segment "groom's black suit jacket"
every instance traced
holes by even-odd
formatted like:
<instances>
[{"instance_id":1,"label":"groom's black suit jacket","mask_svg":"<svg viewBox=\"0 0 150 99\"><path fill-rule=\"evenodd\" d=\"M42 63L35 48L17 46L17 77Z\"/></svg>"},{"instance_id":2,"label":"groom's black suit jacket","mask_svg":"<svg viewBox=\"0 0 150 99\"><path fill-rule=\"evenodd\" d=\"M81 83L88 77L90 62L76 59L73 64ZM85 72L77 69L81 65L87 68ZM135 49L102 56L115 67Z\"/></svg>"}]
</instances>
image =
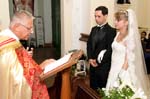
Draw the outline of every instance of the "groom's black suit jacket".
<instances>
[{"instance_id":1,"label":"groom's black suit jacket","mask_svg":"<svg viewBox=\"0 0 150 99\"><path fill-rule=\"evenodd\" d=\"M112 50L111 45L116 34L116 30L113 28L108 24L108 23L100 27L96 26L92 28L90 35L88 39L87 46L87 53L88 59L97 59L98 55L101 51L105 49L107 50L104 55L101 63L96 62L98 63L98 67L94 67L90 66L90 75L91 73L90 79L91 77L90 81L90 85L91 84L95 82L98 82L98 85L93 85L97 88L98 87L105 87L107 81L108 73L110 69L111 62L111 58ZM96 80L99 79L98 81ZM92 85L91 86L92 88Z\"/></svg>"}]
</instances>

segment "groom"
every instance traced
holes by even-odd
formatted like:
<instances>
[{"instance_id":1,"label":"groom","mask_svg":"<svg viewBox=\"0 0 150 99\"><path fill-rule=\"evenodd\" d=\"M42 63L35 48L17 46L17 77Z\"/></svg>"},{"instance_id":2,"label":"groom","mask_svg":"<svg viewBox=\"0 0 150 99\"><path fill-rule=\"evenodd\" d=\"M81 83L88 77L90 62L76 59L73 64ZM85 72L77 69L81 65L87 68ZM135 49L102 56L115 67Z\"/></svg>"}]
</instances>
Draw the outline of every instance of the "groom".
<instances>
[{"instance_id":1,"label":"groom","mask_svg":"<svg viewBox=\"0 0 150 99\"><path fill-rule=\"evenodd\" d=\"M116 30L110 26L107 22L108 10L109 9L104 6L100 6L95 9L95 20L97 24L97 26L94 26L91 31L90 35L88 39L87 46L87 53L88 59L90 66L90 87L95 90L98 90L96 89L100 88L106 87L107 80L109 71L110 70L111 62L111 52L112 54L111 44L115 36L116 32Z\"/></svg>"}]
</instances>

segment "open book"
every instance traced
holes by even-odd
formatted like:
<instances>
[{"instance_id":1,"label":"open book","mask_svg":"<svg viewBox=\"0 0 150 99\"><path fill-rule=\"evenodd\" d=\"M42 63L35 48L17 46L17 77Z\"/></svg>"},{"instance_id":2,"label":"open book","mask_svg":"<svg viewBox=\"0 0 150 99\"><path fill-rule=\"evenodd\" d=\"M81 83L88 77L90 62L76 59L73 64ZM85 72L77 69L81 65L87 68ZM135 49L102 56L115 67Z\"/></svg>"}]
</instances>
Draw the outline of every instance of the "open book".
<instances>
[{"instance_id":1,"label":"open book","mask_svg":"<svg viewBox=\"0 0 150 99\"><path fill-rule=\"evenodd\" d=\"M63 71L63 70L68 68L75 64L76 64L79 59L83 54L83 51L81 50L77 50L77 51L70 53L66 55L54 62L50 64L45 67L43 72L40 76L40 79L43 80L59 72Z\"/></svg>"},{"instance_id":2,"label":"open book","mask_svg":"<svg viewBox=\"0 0 150 99\"><path fill-rule=\"evenodd\" d=\"M70 53L66 55L54 62L46 66L44 70L44 74L58 67L59 66L60 66L66 63L70 58L72 54L73 53Z\"/></svg>"}]
</instances>

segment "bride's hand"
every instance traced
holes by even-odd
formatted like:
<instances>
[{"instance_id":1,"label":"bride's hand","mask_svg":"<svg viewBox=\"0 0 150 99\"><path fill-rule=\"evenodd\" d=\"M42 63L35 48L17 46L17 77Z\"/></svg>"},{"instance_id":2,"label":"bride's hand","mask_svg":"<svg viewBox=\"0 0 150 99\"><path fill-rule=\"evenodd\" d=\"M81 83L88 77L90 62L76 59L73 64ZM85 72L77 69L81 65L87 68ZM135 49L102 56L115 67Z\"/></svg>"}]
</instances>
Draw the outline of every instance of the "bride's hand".
<instances>
[{"instance_id":1,"label":"bride's hand","mask_svg":"<svg viewBox=\"0 0 150 99\"><path fill-rule=\"evenodd\" d=\"M120 80L127 81L128 77L127 79L128 75L127 77L128 73L127 70L126 70L122 68L119 73L119 77L122 79Z\"/></svg>"}]
</instances>

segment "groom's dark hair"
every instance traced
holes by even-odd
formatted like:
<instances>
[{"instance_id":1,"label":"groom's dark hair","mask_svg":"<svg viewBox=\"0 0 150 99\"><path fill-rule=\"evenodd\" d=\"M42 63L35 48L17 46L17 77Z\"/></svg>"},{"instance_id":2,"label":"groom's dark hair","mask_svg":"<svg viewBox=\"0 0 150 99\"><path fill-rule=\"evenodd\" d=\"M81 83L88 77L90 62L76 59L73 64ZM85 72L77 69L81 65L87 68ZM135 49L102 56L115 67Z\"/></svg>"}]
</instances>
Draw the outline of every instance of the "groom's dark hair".
<instances>
[{"instance_id":1,"label":"groom's dark hair","mask_svg":"<svg viewBox=\"0 0 150 99\"><path fill-rule=\"evenodd\" d=\"M108 8L104 6L100 6L96 8L95 11L100 11L98 10L102 11L103 16L104 15L108 15Z\"/></svg>"}]
</instances>

